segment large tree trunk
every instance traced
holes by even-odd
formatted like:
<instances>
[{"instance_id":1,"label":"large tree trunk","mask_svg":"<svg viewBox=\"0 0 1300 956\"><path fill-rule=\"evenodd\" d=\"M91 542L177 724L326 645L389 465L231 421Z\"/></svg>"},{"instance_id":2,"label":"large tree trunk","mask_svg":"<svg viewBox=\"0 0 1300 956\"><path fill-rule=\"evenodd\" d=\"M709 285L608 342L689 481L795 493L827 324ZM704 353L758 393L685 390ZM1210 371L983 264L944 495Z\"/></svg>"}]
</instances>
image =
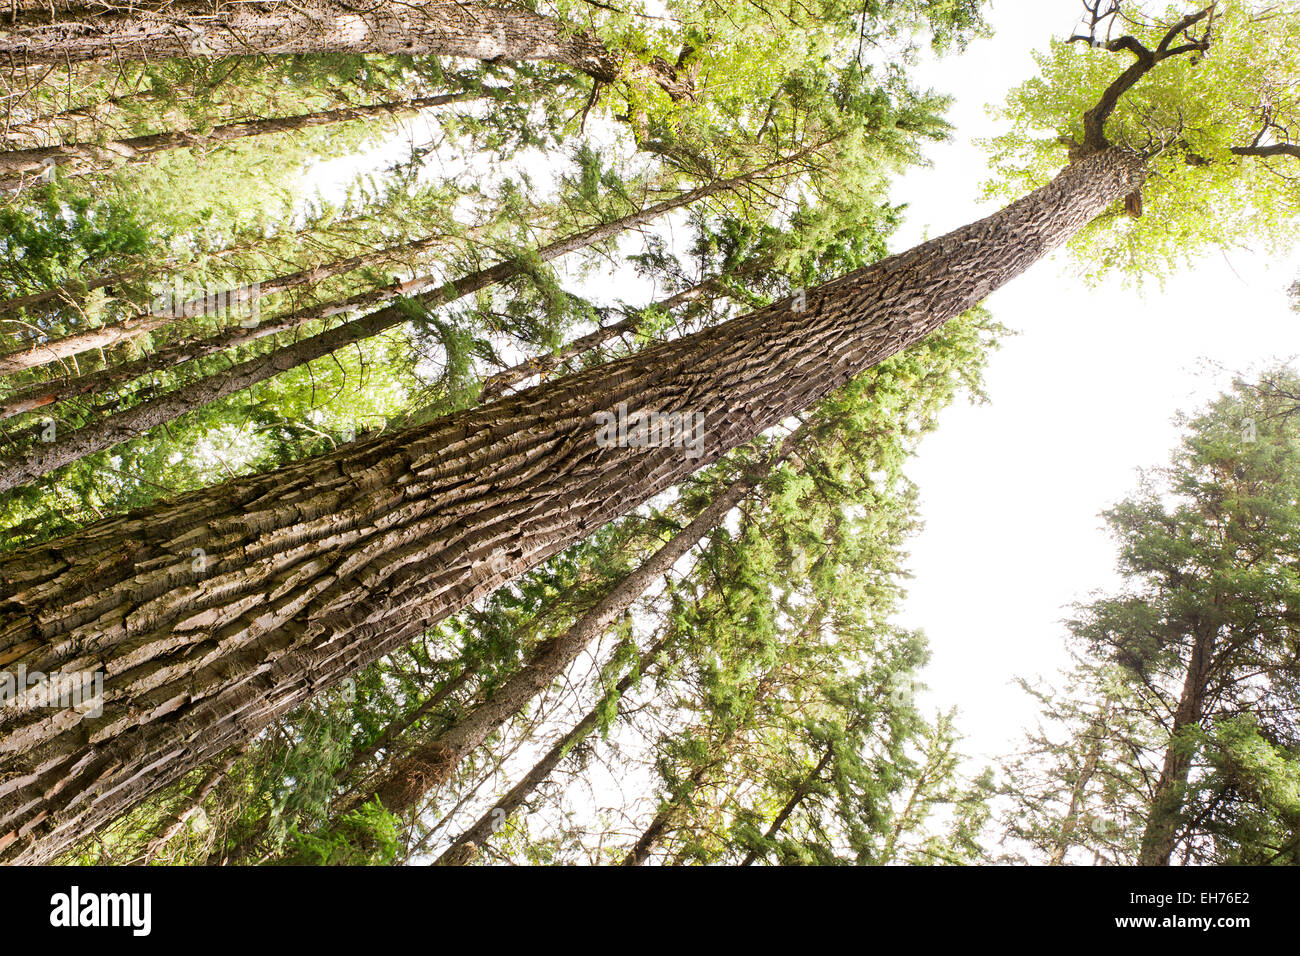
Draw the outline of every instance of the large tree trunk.
<instances>
[{"instance_id":1,"label":"large tree trunk","mask_svg":"<svg viewBox=\"0 0 1300 956\"><path fill-rule=\"evenodd\" d=\"M416 808L425 795L449 780L461 761L563 674L570 664L651 586L683 557L756 487L762 475L756 471L733 482L690 522L624 578L565 633L542 644L523 667L432 740L425 741L386 767L379 782L345 809L376 796L391 812L402 814ZM795 444L790 436L767 467L783 461Z\"/></svg>"},{"instance_id":2,"label":"large tree trunk","mask_svg":"<svg viewBox=\"0 0 1300 956\"><path fill-rule=\"evenodd\" d=\"M1183 817L1183 802L1192 764L1192 753L1185 738L1185 731L1199 723L1204 713L1208 678L1214 639L1212 634L1195 636L1182 690L1173 717L1169 744L1166 749L1160 775L1155 786L1139 852L1138 864L1144 866L1167 866L1178 844Z\"/></svg>"},{"instance_id":3,"label":"large tree trunk","mask_svg":"<svg viewBox=\"0 0 1300 956\"><path fill-rule=\"evenodd\" d=\"M418 634L422 629L526 571L925 336L1019 274L1142 183L1145 165L1117 148L1075 162L1047 185L990 217L748 316L498 401L104 521L49 543L0 557L0 667L45 671L105 670L103 716L92 720L71 709L39 711L11 706L0 710L0 860L48 860L104 821ZM627 408L703 414L706 425L697 458L678 447L611 447L599 440L595 415Z\"/></svg>"},{"instance_id":4,"label":"large tree trunk","mask_svg":"<svg viewBox=\"0 0 1300 956\"><path fill-rule=\"evenodd\" d=\"M332 124L376 117L397 118L413 115L425 109L490 95L484 92L434 95L375 105L347 107L293 116L248 120L216 126L205 132L176 130L111 140L101 143L76 143L0 151L0 190L17 190L57 167L64 177L86 175L109 167L142 163L163 152L179 148L205 148L254 136L302 130Z\"/></svg>"},{"instance_id":5,"label":"large tree trunk","mask_svg":"<svg viewBox=\"0 0 1300 956\"><path fill-rule=\"evenodd\" d=\"M14 27L0 37L0 53L19 65L240 55L332 53L453 56L486 61L546 61L580 71L605 84L639 75L676 97L689 95L689 81L680 81L671 65L658 60L650 63L626 62L590 32L573 30L557 20L516 7L447 0L415 0L411 3L358 5L334 0L221 4L208 0L175 0L115 9L86 1L45 3L17 0L0 15Z\"/></svg>"},{"instance_id":6,"label":"large tree trunk","mask_svg":"<svg viewBox=\"0 0 1300 956\"><path fill-rule=\"evenodd\" d=\"M24 484L52 470L132 438L201 407L359 341L370 338L412 319L410 310L399 302L315 335L279 347L223 371L182 386L49 441L35 441L22 449L0 456L0 492ZM719 180L546 245L536 251L536 258L544 263L614 237L666 213L751 180L773 168L769 166L731 179ZM429 276L387 287L386 299L416 295L425 308L439 307L517 276L522 268L518 261L508 260L442 284ZM212 340L224 348L351 309L374 298L368 291L341 303L330 303L305 309L252 329L232 328ZM168 354L184 354L189 347L182 344Z\"/></svg>"}]
</instances>

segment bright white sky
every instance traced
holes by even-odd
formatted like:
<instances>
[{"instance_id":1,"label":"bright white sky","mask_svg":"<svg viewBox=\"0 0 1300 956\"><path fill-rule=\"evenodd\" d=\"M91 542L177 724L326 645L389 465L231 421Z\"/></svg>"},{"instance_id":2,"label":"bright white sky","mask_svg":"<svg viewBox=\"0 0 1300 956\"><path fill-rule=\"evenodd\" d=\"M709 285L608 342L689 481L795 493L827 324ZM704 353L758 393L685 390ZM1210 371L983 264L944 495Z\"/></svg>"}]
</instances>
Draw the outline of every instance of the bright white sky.
<instances>
[{"instance_id":1,"label":"bright white sky","mask_svg":"<svg viewBox=\"0 0 1300 956\"><path fill-rule=\"evenodd\" d=\"M906 471L920 487L924 531L912 543L910 595L900 622L927 632L933 653L921 702L940 709L958 705L968 754L982 760L1007 752L1035 719L1034 707L1010 682L1014 676L1050 675L1066 663L1063 625L1071 603L1116 585L1114 549L1098 514L1135 488L1137 468L1162 464L1179 437L1170 420L1175 411L1197 407L1223 387L1233 373L1300 356L1300 316L1289 310L1284 291L1300 272L1300 256L1278 261L1245 251L1213 256L1159 290L1089 289L1070 275L1068 254L1042 263L989 298L994 318L1017 332L993 358L986 377L990 405L949 408ZM949 118L956 128L954 140L926 151L934 166L909 173L897 183L891 198L910 204L906 224L891 244L898 251L993 211L978 202L979 185L987 178L986 158L973 141L999 131L984 109L1034 72L1032 51L1073 30L1080 7L1077 0L994 0L991 16L995 34L956 57L923 65L916 82L957 96ZM1204 360L1228 370L1215 375Z\"/></svg>"}]
</instances>

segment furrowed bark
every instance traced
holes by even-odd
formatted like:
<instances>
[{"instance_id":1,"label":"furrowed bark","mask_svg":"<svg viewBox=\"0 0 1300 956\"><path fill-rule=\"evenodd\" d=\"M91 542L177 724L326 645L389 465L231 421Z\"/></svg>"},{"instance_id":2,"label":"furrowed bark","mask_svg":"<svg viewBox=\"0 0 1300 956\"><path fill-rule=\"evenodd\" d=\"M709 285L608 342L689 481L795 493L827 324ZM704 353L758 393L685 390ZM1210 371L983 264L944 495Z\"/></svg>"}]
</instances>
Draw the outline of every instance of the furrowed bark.
<instances>
[{"instance_id":1,"label":"furrowed bark","mask_svg":"<svg viewBox=\"0 0 1300 956\"><path fill-rule=\"evenodd\" d=\"M13 26L0 36L0 53L21 65L260 54L334 53L453 56L486 61L549 62L581 72L602 83L643 77L677 99L690 94L690 81L680 80L672 66L660 60L644 63L628 60L608 48L591 32L573 30L557 20L516 7L437 0L415 0L411 3L355 5L337 0L219 4L210 0L176 0L119 9L92 3L15 4L0 17Z\"/></svg>"},{"instance_id":2,"label":"furrowed bark","mask_svg":"<svg viewBox=\"0 0 1300 956\"><path fill-rule=\"evenodd\" d=\"M24 484L56 468L139 435L152 428L274 376L409 321L411 313L398 303L245 361L222 372L197 380L59 437L53 442L34 442L22 450L0 456L0 492ZM788 159L761 170L707 184L608 223L595 226L540 248L535 255L543 263L613 237L673 210L744 183L778 165L784 165ZM437 286L432 291L423 292L437 281L428 276L397 285L398 295L417 296L424 308L440 307L519 275L520 264L509 260ZM221 335L244 341L342 311L338 304L327 304L296 313L253 330L236 328ZM357 296L342 305L352 309ZM358 294L364 300L372 293Z\"/></svg>"},{"instance_id":3,"label":"furrowed bark","mask_svg":"<svg viewBox=\"0 0 1300 956\"><path fill-rule=\"evenodd\" d=\"M805 293L803 312L788 298L737 319L480 407L345 446L338 451L202 490L0 558L0 668L105 673L103 713L94 719L72 708L5 707L0 716L0 861L45 861L140 799L264 727L272 720L418 635L422 629L514 578L824 396L983 300L1141 185L1146 169L1140 158L1115 148L1073 163L1047 185L993 215ZM698 458L677 447L610 446L599 442L595 416L625 404L630 413L677 411L704 416Z\"/></svg>"},{"instance_id":4,"label":"furrowed bark","mask_svg":"<svg viewBox=\"0 0 1300 956\"><path fill-rule=\"evenodd\" d=\"M462 101L488 97L486 93L438 94L390 103L349 107L294 116L249 120L217 126L206 132L175 130L108 141L104 143L76 143L0 151L0 190L13 191L29 184L33 178L58 168L64 176L83 176L110 167L143 163L160 153L179 148L205 148L255 136L302 130L327 125L376 117L399 118L413 115L425 109Z\"/></svg>"}]
</instances>

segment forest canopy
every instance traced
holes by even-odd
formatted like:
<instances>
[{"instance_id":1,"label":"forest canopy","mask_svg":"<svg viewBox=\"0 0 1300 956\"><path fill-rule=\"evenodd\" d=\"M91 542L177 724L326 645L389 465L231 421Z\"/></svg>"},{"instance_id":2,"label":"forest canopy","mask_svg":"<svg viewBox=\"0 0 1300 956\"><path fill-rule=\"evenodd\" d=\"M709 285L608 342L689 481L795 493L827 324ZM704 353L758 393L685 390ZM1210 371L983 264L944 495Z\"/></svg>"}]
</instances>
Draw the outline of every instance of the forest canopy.
<instances>
[{"instance_id":1,"label":"forest canopy","mask_svg":"<svg viewBox=\"0 0 1300 956\"><path fill-rule=\"evenodd\" d=\"M900 623L923 506L911 463L955 403L982 403L1006 329L985 300L1062 248L1091 279L1180 277L1208 251L1290 249L1300 208L1299 13L1288 4L1087 2L998 107L1004 133L986 140L995 212L901 252L899 180L951 135L951 94L923 83L924 68L996 36L982 0L610 3L422 1L357 9L333 0L231 4L54 1L0 10L0 602L0 862L86 864L689 864L694 865L1293 864L1300 844L1300 741L1296 737L1300 379L1279 361L1185 418L1172 463L1107 512L1123 588L1077 606L1064 630L1074 667L1055 679L1020 673L1042 721L1005 755L970 755L959 710L926 694L926 667L940 666L923 631Z\"/></svg>"}]
</instances>

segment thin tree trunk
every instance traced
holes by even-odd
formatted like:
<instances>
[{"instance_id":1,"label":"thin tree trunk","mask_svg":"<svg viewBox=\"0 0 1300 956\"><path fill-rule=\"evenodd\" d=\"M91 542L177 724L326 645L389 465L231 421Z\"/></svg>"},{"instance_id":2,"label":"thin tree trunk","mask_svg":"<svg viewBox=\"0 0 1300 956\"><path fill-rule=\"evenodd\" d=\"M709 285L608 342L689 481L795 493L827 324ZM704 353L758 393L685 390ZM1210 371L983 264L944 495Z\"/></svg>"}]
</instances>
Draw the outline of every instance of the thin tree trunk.
<instances>
[{"instance_id":1,"label":"thin tree trunk","mask_svg":"<svg viewBox=\"0 0 1300 956\"><path fill-rule=\"evenodd\" d=\"M768 828L764 835L764 840L769 843L781 830L791 815L811 792L813 787L821 778L834 756L833 747L829 745L817 764L800 782ZM746 866L752 865L758 858L758 851L751 849L739 865Z\"/></svg>"},{"instance_id":2,"label":"thin tree trunk","mask_svg":"<svg viewBox=\"0 0 1300 956\"><path fill-rule=\"evenodd\" d=\"M273 471L228 481L0 558L0 666L46 673L105 670L103 714L95 720L70 709L0 708L0 861L50 860L77 838L420 633L423 629L521 574L831 392L983 300L1142 184L1146 165L1132 154L1113 149L1077 160L1047 185L985 219L741 318L488 404L356 443ZM696 448L602 442L596 418L620 408L701 415L705 424Z\"/></svg>"},{"instance_id":3,"label":"thin tree trunk","mask_svg":"<svg viewBox=\"0 0 1300 956\"><path fill-rule=\"evenodd\" d=\"M423 110L457 102L488 97L489 93L474 92L434 95L387 103L347 107L294 116L254 119L216 126L205 132L176 130L111 140L104 143L76 143L0 151L0 190L15 190L57 167L66 177L87 175L106 167L144 163L160 153L180 148L206 148L250 137L292 131L376 117L398 118L416 114Z\"/></svg>"},{"instance_id":4,"label":"thin tree trunk","mask_svg":"<svg viewBox=\"0 0 1300 956\"><path fill-rule=\"evenodd\" d=\"M20 451L0 456L0 492L24 484L54 469L144 433L148 430L269 378L409 321L412 313L399 302L310 337L299 340L106 417L49 442L35 442ZM540 248L535 255L542 263L613 237L675 209L747 182L773 167L769 167L729 179L715 181L610 222L592 227ZM425 308L442 306L519 275L520 263L509 260L440 285L431 292L420 292L435 282L429 276L396 286L398 295L417 295ZM338 304L326 304L276 320L288 329L339 310ZM264 329L234 329L222 334L244 340L279 330L273 321Z\"/></svg>"},{"instance_id":5,"label":"thin tree trunk","mask_svg":"<svg viewBox=\"0 0 1300 956\"><path fill-rule=\"evenodd\" d=\"M6 18L14 27L0 37L0 53L19 64L62 64L70 62L281 54L328 53L455 56L490 62L549 62L585 73L603 84L642 76L675 97L688 95L690 87L669 64L657 59L649 63L624 60L588 31L576 31L559 21L521 8L444 0L415 0L411 3L356 5L336 0L220 4L211 0L175 0L146 7L136 5L118 10L83 2L41 4L15 0Z\"/></svg>"},{"instance_id":6,"label":"thin tree trunk","mask_svg":"<svg viewBox=\"0 0 1300 956\"><path fill-rule=\"evenodd\" d=\"M147 863L153 860L181 830L200 807L203 802L224 779L243 752L243 748L234 748L213 767L187 797L181 806L173 815L169 823L150 843L144 852L142 862Z\"/></svg>"},{"instance_id":7,"label":"thin tree trunk","mask_svg":"<svg viewBox=\"0 0 1300 956\"><path fill-rule=\"evenodd\" d=\"M678 806L675 802L660 808L652 820L621 861L620 866L642 866L648 859L650 854L667 833ZM714 767L716 762L710 761L697 768L689 779L692 793L698 789L708 771ZM722 740L724 745L731 740L731 732Z\"/></svg>"},{"instance_id":8,"label":"thin tree trunk","mask_svg":"<svg viewBox=\"0 0 1300 956\"><path fill-rule=\"evenodd\" d=\"M419 720L467 685L474 673L466 666L456 677L446 682L444 686L430 695L409 713L391 721L375 739L355 752L350 759L335 775L336 780L345 780L357 770L372 756L391 744Z\"/></svg>"},{"instance_id":9,"label":"thin tree trunk","mask_svg":"<svg viewBox=\"0 0 1300 956\"><path fill-rule=\"evenodd\" d=\"M551 353L533 357L486 378L480 397L482 401L491 401L501 397L520 383L535 376L544 376L565 364L621 336L637 334L643 320L642 310L624 319L600 328ZM714 276L648 307L658 311L669 311L707 295L718 293L725 288L724 276ZM741 269L731 273L731 277L741 274Z\"/></svg>"},{"instance_id":10,"label":"thin tree trunk","mask_svg":"<svg viewBox=\"0 0 1300 956\"><path fill-rule=\"evenodd\" d=\"M3 138L37 140L43 145L59 141L58 128L65 123L74 129L79 124L102 118L103 114L118 108L128 102L143 101L157 97L153 90L138 90L133 92L108 97L101 101L44 115L33 115L27 120L13 123L3 129Z\"/></svg>"},{"instance_id":11,"label":"thin tree trunk","mask_svg":"<svg viewBox=\"0 0 1300 956\"><path fill-rule=\"evenodd\" d=\"M602 695L601 701L551 747L543 757L514 786L440 854L432 865L465 865L476 857L481 847L551 774L575 746L595 730L600 722L606 695ZM614 697L621 698L629 691L639 676L648 674L669 641L666 634L653 644L638 660L638 664L618 681L612 691Z\"/></svg>"},{"instance_id":12,"label":"thin tree trunk","mask_svg":"<svg viewBox=\"0 0 1300 956\"><path fill-rule=\"evenodd\" d=\"M1095 775L1100 763L1102 744L1110 714L1110 704L1108 700L1105 711L1090 721L1085 733L1089 743L1083 762L1071 787L1070 798L1065 815L1056 837L1056 841L1048 860L1048 866L1063 866L1067 854L1073 843L1072 838L1078 827L1088 786Z\"/></svg>"},{"instance_id":13,"label":"thin tree trunk","mask_svg":"<svg viewBox=\"0 0 1300 956\"><path fill-rule=\"evenodd\" d=\"M156 274L158 269L174 267L180 258L173 256L163 260L95 277L79 284L66 284L0 301L0 315L49 302L75 302L76 296L98 289L120 284L140 281ZM203 253L209 258L222 259L261 247L271 240L259 238ZM366 214L341 221L334 226L349 224L370 219Z\"/></svg>"},{"instance_id":14,"label":"thin tree trunk","mask_svg":"<svg viewBox=\"0 0 1300 956\"><path fill-rule=\"evenodd\" d=\"M0 355L0 374L7 374L61 360L90 350L107 348L171 325L182 318L214 310L216 304L233 311L256 307L260 299L427 250L447 241L448 237L441 234L413 239L400 245L362 253L231 289L202 295L190 300L158 302L146 313L35 345L22 351ZM183 343L177 354L198 357L250 342L263 336L291 329L313 320L396 298L411 284L398 282L359 294L334 306L328 304L296 312L284 318ZM164 362L155 354L137 362L106 367L97 382L109 383L129 380L143 374L180 364L173 356ZM89 392L74 379L44 384L31 391L43 397L47 392L58 397L39 402L35 407ZM0 403L6 409L16 400L14 395ZM204 348L209 339L215 345Z\"/></svg>"}]
</instances>

